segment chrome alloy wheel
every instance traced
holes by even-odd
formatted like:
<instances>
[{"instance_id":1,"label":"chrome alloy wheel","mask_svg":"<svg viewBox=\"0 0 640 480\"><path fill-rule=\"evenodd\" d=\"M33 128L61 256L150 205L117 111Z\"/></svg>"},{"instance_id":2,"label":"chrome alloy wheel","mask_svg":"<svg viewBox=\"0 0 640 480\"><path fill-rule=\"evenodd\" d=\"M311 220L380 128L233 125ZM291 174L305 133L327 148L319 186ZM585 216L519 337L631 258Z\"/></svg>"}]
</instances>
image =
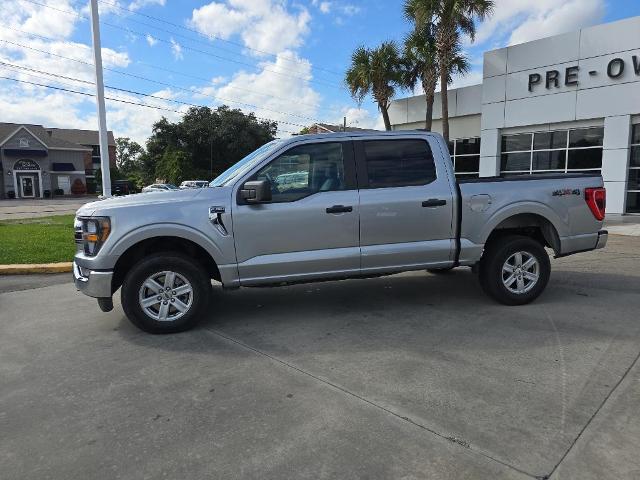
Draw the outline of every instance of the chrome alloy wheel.
<instances>
[{"instance_id":1,"label":"chrome alloy wheel","mask_svg":"<svg viewBox=\"0 0 640 480\"><path fill-rule=\"evenodd\" d=\"M540 265L535 256L528 252L524 251L513 253L505 262L502 268L502 280L503 284L511 293L520 294L526 293L533 289L538 282L540 275Z\"/></svg>"},{"instance_id":2,"label":"chrome alloy wheel","mask_svg":"<svg viewBox=\"0 0 640 480\"><path fill-rule=\"evenodd\" d=\"M178 273L169 271L164 271L155 273L147 278L143 283L139 292L139 304L142 310L151 318L158 321L168 322L177 320L188 312L193 302L193 287L185 277Z\"/></svg>"}]
</instances>

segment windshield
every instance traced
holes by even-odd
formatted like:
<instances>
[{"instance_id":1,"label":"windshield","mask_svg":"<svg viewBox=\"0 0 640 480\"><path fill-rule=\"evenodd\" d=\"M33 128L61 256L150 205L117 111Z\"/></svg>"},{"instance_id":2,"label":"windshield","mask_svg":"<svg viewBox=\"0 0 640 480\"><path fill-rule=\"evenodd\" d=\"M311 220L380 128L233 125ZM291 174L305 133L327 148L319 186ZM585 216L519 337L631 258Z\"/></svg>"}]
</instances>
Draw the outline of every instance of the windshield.
<instances>
[{"instance_id":1,"label":"windshield","mask_svg":"<svg viewBox=\"0 0 640 480\"><path fill-rule=\"evenodd\" d=\"M252 168L256 163L260 161L269 153L279 146L282 142L282 140L273 140L254 151L232 166L216 178L210 183L210 187L218 187L226 185Z\"/></svg>"},{"instance_id":2,"label":"windshield","mask_svg":"<svg viewBox=\"0 0 640 480\"><path fill-rule=\"evenodd\" d=\"M172 190L176 190L179 188L172 184L166 184L166 188L167 187Z\"/></svg>"}]
</instances>

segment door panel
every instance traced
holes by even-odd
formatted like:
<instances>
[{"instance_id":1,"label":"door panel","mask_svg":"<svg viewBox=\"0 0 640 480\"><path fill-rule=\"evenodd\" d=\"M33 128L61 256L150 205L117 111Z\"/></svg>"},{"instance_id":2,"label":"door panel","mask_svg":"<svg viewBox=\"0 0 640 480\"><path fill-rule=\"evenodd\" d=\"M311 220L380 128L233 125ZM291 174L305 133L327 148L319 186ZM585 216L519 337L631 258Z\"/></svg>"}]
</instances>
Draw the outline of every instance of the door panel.
<instances>
[{"instance_id":1,"label":"door panel","mask_svg":"<svg viewBox=\"0 0 640 480\"><path fill-rule=\"evenodd\" d=\"M359 178L364 177L364 184L360 191L360 231L362 259L362 271L384 271L447 265L451 263L455 245L453 239L453 198L446 171L435 164L430 148L437 149L438 145L430 146L424 139L414 140L393 139L372 147L368 158L366 141L357 147L359 167ZM402 184L428 182L421 185L393 186ZM380 188L366 188L372 185ZM385 155L390 161L385 163Z\"/></svg>"},{"instance_id":2,"label":"door panel","mask_svg":"<svg viewBox=\"0 0 640 480\"><path fill-rule=\"evenodd\" d=\"M251 205L239 200L233 210L233 225L240 282L245 285L330 277L358 273L360 266L358 192L355 188L353 149L351 142L318 142L294 147L271 161L243 180L267 180L271 184L272 202Z\"/></svg>"},{"instance_id":3,"label":"door panel","mask_svg":"<svg viewBox=\"0 0 640 480\"><path fill-rule=\"evenodd\" d=\"M360 251L358 245L358 191L350 191L322 192L291 203L276 203L257 205L238 205L234 212L234 233L239 273L242 285L278 280L282 281L331 276L337 272L356 271L360 268ZM326 209L336 205L352 206L352 212L327 213Z\"/></svg>"}]
</instances>

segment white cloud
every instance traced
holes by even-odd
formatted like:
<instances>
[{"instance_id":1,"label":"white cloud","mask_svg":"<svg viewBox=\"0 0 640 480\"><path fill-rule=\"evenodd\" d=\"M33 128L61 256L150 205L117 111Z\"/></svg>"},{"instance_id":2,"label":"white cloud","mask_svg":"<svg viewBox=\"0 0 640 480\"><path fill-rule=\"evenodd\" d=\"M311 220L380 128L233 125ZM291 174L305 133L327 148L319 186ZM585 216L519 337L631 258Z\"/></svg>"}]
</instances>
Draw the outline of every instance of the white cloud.
<instances>
[{"instance_id":1,"label":"white cloud","mask_svg":"<svg viewBox=\"0 0 640 480\"><path fill-rule=\"evenodd\" d=\"M344 121L344 117L346 117L348 127L353 127L367 129L377 129L384 130L384 124L381 116L378 112L374 113L366 109L354 107L343 107L341 110L343 114L340 118L336 119L334 123L337 125L342 125Z\"/></svg>"},{"instance_id":2,"label":"white cloud","mask_svg":"<svg viewBox=\"0 0 640 480\"><path fill-rule=\"evenodd\" d=\"M355 5L347 3L343 3L336 1L317 0L313 0L312 5L317 8L321 13L326 14L333 12L341 14L348 16L352 16L358 14L361 10L361 8Z\"/></svg>"},{"instance_id":3,"label":"white cloud","mask_svg":"<svg viewBox=\"0 0 640 480\"><path fill-rule=\"evenodd\" d=\"M297 7L297 12L288 11L285 0L228 0L224 2L213 2L192 11L191 24L204 34L227 39L234 35L240 35L245 45L250 48L258 51L273 53L277 53L300 46L304 36L308 33L311 16L305 8Z\"/></svg>"},{"instance_id":4,"label":"white cloud","mask_svg":"<svg viewBox=\"0 0 640 480\"><path fill-rule=\"evenodd\" d=\"M261 71L257 73L239 72L229 81L221 83L224 79L213 79L219 84L199 89L201 94L217 97L221 103L226 103L233 108L240 108L246 112L252 111L259 117L272 119L280 122L283 130L296 131L300 130L300 126L287 124L292 123L303 125L314 123L313 119L317 114L317 105L320 99L319 94L308 84L311 79L311 65L308 60L303 59L291 51L279 53L274 61L265 61L260 64ZM239 90L243 90L242 103L253 105L259 108L240 105L232 102L224 102L228 99L237 99ZM290 73L292 69L291 65L296 65L294 75L282 75L282 73ZM292 113L299 116L286 115Z\"/></svg>"},{"instance_id":5,"label":"white cloud","mask_svg":"<svg viewBox=\"0 0 640 480\"><path fill-rule=\"evenodd\" d=\"M571 31L597 23L603 18L605 11L605 0L569 0L559 3L555 0L539 0L533 1L511 0L495 0L495 7L493 15L479 25L476 37L476 43L492 42L491 48L505 44L515 44Z\"/></svg>"},{"instance_id":6,"label":"white cloud","mask_svg":"<svg viewBox=\"0 0 640 480\"><path fill-rule=\"evenodd\" d=\"M132 105L111 101L107 101L107 119L109 129L113 130L116 137L121 136L128 136L143 146L151 133L153 123L164 117L174 122L179 121L181 116L189 108L172 102L126 94L116 94L108 92L108 96L155 107L160 107L167 110L162 110ZM174 99L180 95L169 89L164 89L151 94L155 96L167 99Z\"/></svg>"},{"instance_id":7,"label":"white cloud","mask_svg":"<svg viewBox=\"0 0 640 480\"><path fill-rule=\"evenodd\" d=\"M172 38L170 39L171 43L171 50L175 60L182 60L184 57L181 45Z\"/></svg>"},{"instance_id":8,"label":"white cloud","mask_svg":"<svg viewBox=\"0 0 640 480\"><path fill-rule=\"evenodd\" d=\"M572 31L598 23L604 17L605 11L604 3L600 0L574 0L566 1L560 5L555 5L553 9L543 12L531 17L512 32L509 43L514 44L523 43L532 40Z\"/></svg>"},{"instance_id":9,"label":"white cloud","mask_svg":"<svg viewBox=\"0 0 640 480\"><path fill-rule=\"evenodd\" d=\"M3 24L20 30L46 35L57 40L48 41L11 29L0 29L0 38L29 47L25 48L0 41L0 55L7 63L27 67L47 73L81 79L90 82L94 81L92 46L70 40L76 27L83 20L47 8L10 0L0 0L0 9L3 13ZM0 108L3 122L34 123L53 127L97 129L95 98L7 80L0 86ZM107 112L108 126L117 136L126 135L144 143L151 130L152 123L163 115L177 118L178 114L107 101ZM2 75L20 80L56 86L95 94L93 86L69 80L57 79L51 76L2 67L0 71ZM126 68L131 62L128 52L102 48L104 67ZM160 100L127 96L130 101L160 106L173 110L181 110L173 103ZM74 10L71 2L63 0L47 2L63 10ZM89 64L76 62L53 56L48 53L79 59ZM125 98L122 94L107 91L107 96ZM169 93L163 91L156 93L163 98L169 98ZM107 83L113 74L106 70Z\"/></svg>"},{"instance_id":10,"label":"white cloud","mask_svg":"<svg viewBox=\"0 0 640 480\"><path fill-rule=\"evenodd\" d=\"M129 9L132 10L138 10L145 7L149 5L155 5L164 6L166 2L166 0L133 0L129 5Z\"/></svg>"},{"instance_id":11,"label":"white cloud","mask_svg":"<svg viewBox=\"0 0 640 480\"><path fill-rule=\"evenodd\" d=\"M151 35L150 34L146 34L145 38L146 38L147 43L152 47L156 45L157 44L157 40Z\"/></svg>"}]
</instances>

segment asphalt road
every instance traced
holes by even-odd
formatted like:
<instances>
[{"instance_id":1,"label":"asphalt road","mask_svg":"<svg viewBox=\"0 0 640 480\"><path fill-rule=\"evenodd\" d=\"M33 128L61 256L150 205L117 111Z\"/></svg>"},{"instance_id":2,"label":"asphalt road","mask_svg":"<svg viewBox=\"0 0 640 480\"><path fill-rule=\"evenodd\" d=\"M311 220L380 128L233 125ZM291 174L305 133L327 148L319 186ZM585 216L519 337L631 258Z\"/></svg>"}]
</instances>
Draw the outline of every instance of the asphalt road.
<instances>
[{"instance_id":1,"label":"asphalt road","mask_svg":"<svg viewBox=\"0 0 640 480\"><path fill-rule=\"evenodd\" d=\"M278 479L532 479L640 479L640 321L640 237L611 237L607 250L552 261L554 271L547 292L530 307L506 307L492 303L481 292L475 276L465 269L443 276L415 273L383 278L215 293L210 315L197 330L173 336L151 336L134 329L124 317L119 305L109 314L100 313L94 301L75 292L67 276L0 279L0 377L0 476L4 479L168 478L173 479L233 478Z\"/></svg>"}]
</instances>

